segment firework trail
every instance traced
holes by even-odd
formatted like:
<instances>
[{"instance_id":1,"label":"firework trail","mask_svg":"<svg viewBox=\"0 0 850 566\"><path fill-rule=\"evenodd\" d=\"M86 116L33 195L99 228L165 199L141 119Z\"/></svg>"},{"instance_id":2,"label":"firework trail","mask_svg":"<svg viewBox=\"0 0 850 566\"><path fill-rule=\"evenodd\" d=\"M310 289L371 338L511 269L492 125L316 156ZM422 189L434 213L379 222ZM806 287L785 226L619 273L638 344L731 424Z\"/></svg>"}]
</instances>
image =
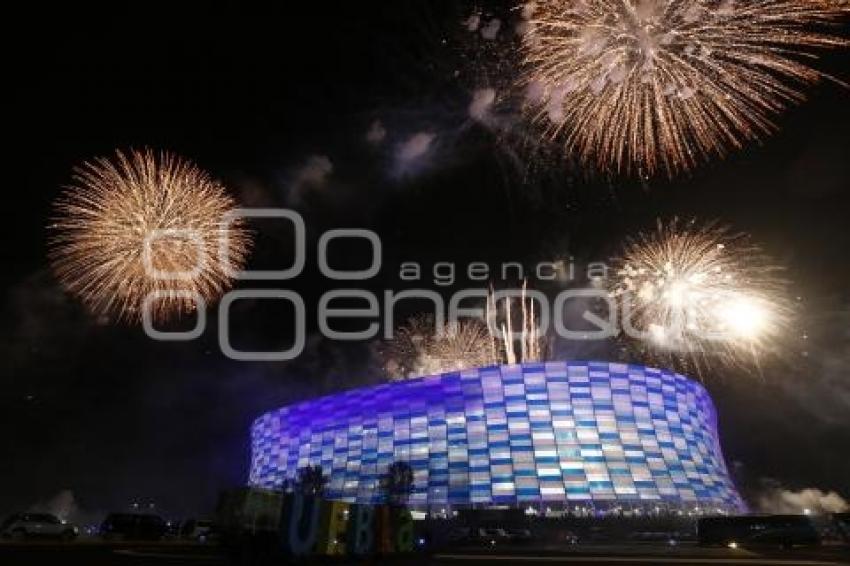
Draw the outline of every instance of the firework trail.
<instances>
[{"instance_id":1,"label":"firework trail","mask_svg":"<svg viewBox=\"0 0 850 566\"><path fill-rule=\"evenodd\" d=\"M486 305L485 317L490 335L500 337L494 343L495 350L494 357L500 358L502 363L509 364L544 361L548 357L550 348L549 341L545 336L541 336L539 330L539 313L535 312L534 301L527 296L527 281L523 281L519 302L519 329L517 329L517 316L512 314L512 307L515 297L506 297L496 300L496 293L493 287L489 288ZM515 342L519 342L519 354L517 354Z\"/></svg>"},{"instance_id":2,"label":"firework trail","mask_svg":"<svg viewBox=\"0 0 850 566\"><path fill-rule=\"evenodd\" d=\"M214 301L230 286L232 274L243 266L251 241L248 231L239 219L228 225L223 220L236 204L222 185L192 163L174 154L148 151L118 152L110 159L103 156L74 169L73 182L54 203L54 218L51 227L50 258L55 272L66 290L79 298L93 314L131 321L140 320L145 299L154 292L160 297L151 303L151 319L164 321L197 308L190 292L199 295L206 301ZM220 246L227 250L226 257L220 257Z\"/></svg>"},{"instance_id":3,"label":"firework trail","mask_svg":"<svg viewBox=\"0 0 850 566\"><path fill-rule=\"evenodd\" d=\"M786 332L792 310L786 297L784 281L778 276L781 270L744 236L731 233L729 229L711 224L699 226L692 223L682 227L675 221L665 226L660 222L655 232L643 234L627 243L614 278L610 283L610 291L621 309L626 337L639 343L651 357L679 358L696 367L718 361L728 365L746 367L756 364L767 354L777 352L779 340Z\"/></svg>"},{"instance_id":4,"label":"firework trail","mask_svg":"<svg viewBox=\"0 0 850 566\"><path fill-rule=\"evenodd\" d=\"M523 42L524 72L518 86L526 91L527 110L532 120L542 126L545 138L562 140L567 150L584 162L608 170L651 176L661 172L671 175L689 169L713 155L721 156L748 141L767 135L776 128L772 118L788 105L803 100L802 88L825 76L808 65L816 50L847 45L847 41L829 33L850 13L849 0L546 0L523 5L522 12L528 23Z\"/></svg>"}]
</instances>

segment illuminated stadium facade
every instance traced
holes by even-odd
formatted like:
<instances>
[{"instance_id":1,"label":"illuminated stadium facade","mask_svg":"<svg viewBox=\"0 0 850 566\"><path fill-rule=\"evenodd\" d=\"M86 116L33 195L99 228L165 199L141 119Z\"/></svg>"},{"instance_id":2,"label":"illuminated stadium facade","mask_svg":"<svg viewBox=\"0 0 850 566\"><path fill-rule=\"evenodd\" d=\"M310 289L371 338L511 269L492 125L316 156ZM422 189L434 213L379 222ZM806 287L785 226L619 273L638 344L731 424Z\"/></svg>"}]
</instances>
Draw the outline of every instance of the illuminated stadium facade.
<instances>
[{"instance_id":1,"label":"illuminated stadium facade","mask_svg":"<svg viewBox=\"0 0 850 566\"><path fill-rule=\"evenodd\" d=\"M379 486L382 475L393 461L409 462L414 474L414 486L408 502L415 508L458 506L530 506L538 504L553 508L603 509L639 505L684 510L739 511L744 507L728 474L720 448L715 409L704 387L682 375L643 366L592 362L548 362L474 369L353 390L274 410L256 420L252 428L251 485L278 489L308 465L320 465L329 479L325 491L327 498L359 503L376 503L386 498Z\"/></svg>"}]
</instances>

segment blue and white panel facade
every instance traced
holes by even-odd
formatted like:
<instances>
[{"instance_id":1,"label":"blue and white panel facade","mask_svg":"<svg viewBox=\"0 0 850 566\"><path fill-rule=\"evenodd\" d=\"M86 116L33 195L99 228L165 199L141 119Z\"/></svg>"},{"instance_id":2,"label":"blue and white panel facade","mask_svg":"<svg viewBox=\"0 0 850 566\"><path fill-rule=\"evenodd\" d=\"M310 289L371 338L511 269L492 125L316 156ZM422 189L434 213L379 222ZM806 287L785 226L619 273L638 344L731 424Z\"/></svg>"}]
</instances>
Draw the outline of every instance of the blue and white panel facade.
<instances>
[{"instance_id":1,"label":"blue and white panel facade","mask_svg":"<svg viewBox=\"0 0 850 566\"><path fill-rule=\"evenodd\" d=\"M705 388L680 374L642 366L599 362L547 362L473 369L353 390L289 406L265 414L253 423L250 484L274 489L295 478L298 468L319 464L328 476L326 497L360 504L382 501L379 479L393 461L408 461L414 472L414 489L408 501L414 506L449 505L525 505L532 503L605 507L634 503L680 507L708 506L725 511L741 511L743 504L728 475L719 444L715 409Z\"/></svg>"}]
</instances>

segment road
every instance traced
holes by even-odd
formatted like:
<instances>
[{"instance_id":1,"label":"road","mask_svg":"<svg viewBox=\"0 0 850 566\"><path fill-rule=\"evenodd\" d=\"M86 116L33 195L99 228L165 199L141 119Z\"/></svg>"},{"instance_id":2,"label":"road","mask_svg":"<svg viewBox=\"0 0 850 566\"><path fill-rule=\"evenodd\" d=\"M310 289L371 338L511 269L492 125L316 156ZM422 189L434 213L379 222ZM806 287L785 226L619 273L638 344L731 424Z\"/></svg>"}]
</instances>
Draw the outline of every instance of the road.
<instances>
[{"instance_id":1,"label":"road","mask_svg":"<svg viewBox=\"0 0 850 566\"><path fill-rule=\"evenodd\" d=\"M782 566L830 566L850 563L850 549L833 547L768 553L737 549L706 549L690 546L671 547L648 545L582 545L577 547L507 547L496 549L458 549L429 555L417 555L391 559L381 559L381 563L398 564L405 566L472 566L487 564L503 566L535 564L546 566L583 564L597 566L602 564L623 565L716 565L743 564L749 566L777 565ZM45 542L41 543L0 543L0 566L54 566L73 565L96 566L228 566L228 562L215 546L169 542L161 543L117 543L82 542L65 544ZM315 561L324 564L344 564L365 562L340 559L336 561ZM303 561L303 565L313 561Z\"/></svg>"}]
</instances>

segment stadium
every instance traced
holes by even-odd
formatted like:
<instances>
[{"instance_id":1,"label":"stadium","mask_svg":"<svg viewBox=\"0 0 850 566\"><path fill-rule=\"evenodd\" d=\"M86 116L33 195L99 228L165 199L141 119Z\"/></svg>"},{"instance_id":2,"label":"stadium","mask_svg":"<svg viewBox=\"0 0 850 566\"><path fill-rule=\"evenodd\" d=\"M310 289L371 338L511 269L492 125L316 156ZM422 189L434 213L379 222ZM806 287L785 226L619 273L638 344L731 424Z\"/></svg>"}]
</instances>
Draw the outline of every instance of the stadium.
<instances>
[{"instance_id":1,"label":"stadium","mask_svg":"<svg viewBox=\"0 0 850 566\"><path fill-rule=\"evenodd\" d=\"M682 375L644 366L599 362L547 362L479 368L356 389L277 409L261 416L252 424L251 486L279 489L294 480L301 467L320 465L327 477L326 498L354 503L378 503L387 498L380 488L381 476L394 461L408 462L415 480L407 502L413 509L512 507L597 511L625 507L720 513L744 511L744 505L729 476L720 447L715 408L704 387Z\"/></svg>"}]
</instances>

